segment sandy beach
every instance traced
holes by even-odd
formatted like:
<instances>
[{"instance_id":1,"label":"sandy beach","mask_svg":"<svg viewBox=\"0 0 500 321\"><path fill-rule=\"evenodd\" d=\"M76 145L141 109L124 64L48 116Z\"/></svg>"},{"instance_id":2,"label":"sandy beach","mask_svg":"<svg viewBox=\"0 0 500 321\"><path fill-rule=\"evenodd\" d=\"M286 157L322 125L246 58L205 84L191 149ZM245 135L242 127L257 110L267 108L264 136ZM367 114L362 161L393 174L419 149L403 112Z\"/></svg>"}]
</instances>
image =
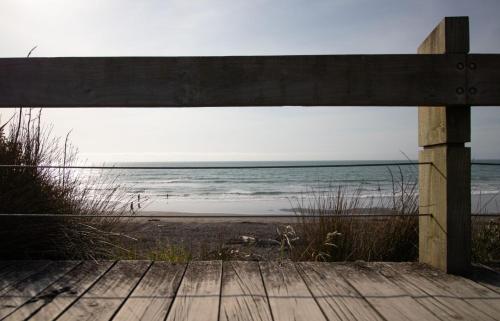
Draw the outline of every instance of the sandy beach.
<instances>
[{"instance_id":1,"label":"sandy beach","mask_svg":"<svg viewBox=\"0 0 500 321\"><path fill-rule=\"evenodd\" d=\"M285 217L269 217L265 215L244 216L235 214L219 213L197 213L175 212L145 211L137 214L141 216L152 216L147 218L140 217L128 220L121 230L132 239L127 240L127 248L133 248L138 256L147 256L151 250L158 251L168 249L186 252L196 259L233 259L250 260L277 259L284 254L281 250L279 230L283 231L286 226L291 226L298 234L299 238L296 242L301 242L299 224L299 218L292 213L284 214ZM365 220L367 224L377 221L384 221L386 217L371 217L361 216L359 220ZM368 213L363 208L356 211L357 214L374 214L373 209ZM474 222L488 222L490 218L480 218L475 217ZM378 209L377 214L391 214L388 209Z\"/></svg>"},{"instance_id":2,"label":"sandy beach","mask_svg":"<svg viewBox=\"0 0 500 321\"><path fill-rule=\"evenodd\" d=\"M138 218L130 219L124 228L125 233L135 239L127 246L137 249L137 254L141 256L151 249L170 247L185 250L198 259L211 259L226 258L251 260L276 259L283 255L280 242L281 238L278 230L283 231L288 225L298 232L299 217L292 212L269 217L265 215L242 216L242 214L212 213L165 212L153 211L139 212L139 216L151 216L151 218ZM359 209L352 212L359 214L374 214L374 209ZM362 215L359 220L385 220L384 216L371 218ZM376 214L390 214L389 209L378 209ZM297 242L301 241L300 237Z\"/></svg>"},{"instance_id":3,"label":"sandy beach","mask_svg":"<svg viewBox=\"0 0 500 321\"><path fill-rule=\"evenodd\" d=\"M227 216L230 214L167 212L140 212L141 216L153 215L162 217L154 218L138 218L129 220L125 228L125 233L138 241L130 241L133 248L135 242L140 255L149 249L164 246L187 250L194 256L200 258L218 258L222 256L230 255L235 258L248 259L258 259L277 258L280 254L280 246L277 229L297 224L297 218L291 217L269 217L257 215L253 217L239 217L235 215L231 217L212 217L219 215Z\"/></svg>"}]
</instances>

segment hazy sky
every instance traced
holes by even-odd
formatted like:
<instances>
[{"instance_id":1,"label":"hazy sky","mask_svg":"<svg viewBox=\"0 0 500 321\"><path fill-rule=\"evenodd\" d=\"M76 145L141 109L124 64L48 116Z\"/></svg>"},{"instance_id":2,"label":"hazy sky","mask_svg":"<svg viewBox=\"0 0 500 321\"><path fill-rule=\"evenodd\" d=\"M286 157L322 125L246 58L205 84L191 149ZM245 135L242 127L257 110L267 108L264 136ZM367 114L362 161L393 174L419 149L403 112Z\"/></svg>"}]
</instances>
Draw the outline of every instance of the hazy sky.
<instances>
[{"instance_id":1,"label":"hazy sky","mask_svg":"<svg viewBox=\"0 0 500 321\"><path fill-rule=\"evenodd\" d=\"M225 1L191 0L71 0L0 0L0 57L23 57L34 45L39 46L32 56L178 56L201 55L238 55L415 53L418 45L444 16L468 15L470 19L471 52L500 53L500 1L496 0L303 0L229 0ZM79 147L82 157L94 161L247 160L404 159L403 152L415 159L417 153L417 109L413 107L391 108L355 107L289 108L262 108L125 109L45 109L45 122L54 124L54 134L62 136L70 129L73 143ZM475 107L472 112L472 158L500 158L500 108ZM10 110L1 110L2 120L7 120Z\"/></svg>"}]
</instances>

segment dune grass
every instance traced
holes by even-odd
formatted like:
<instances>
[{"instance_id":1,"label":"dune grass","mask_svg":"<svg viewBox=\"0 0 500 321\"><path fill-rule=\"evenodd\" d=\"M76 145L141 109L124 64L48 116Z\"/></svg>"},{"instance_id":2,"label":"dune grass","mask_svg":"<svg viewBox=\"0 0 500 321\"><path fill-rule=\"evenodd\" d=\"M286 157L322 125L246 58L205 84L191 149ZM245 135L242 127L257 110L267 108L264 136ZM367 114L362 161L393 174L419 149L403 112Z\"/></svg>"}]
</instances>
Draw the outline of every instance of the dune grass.
<instances>
[{"instance_id":1,"label":"dune grass","mask_svg":"<svg viewBox=\"0 0 500 321\"><path fill-rule=\"evenodd\" d=\"M373 261L414 261L418 255L418 209L417 186L416 180L406 177L400 169L396 175L389 169L392 180L393 192L390 197L362 197L363 185L353 188L341 186L333 186L327 191L311 192L312 197L294 199L292 203L298 222L295 228L298 239L290 251L293 260L350 261L358 260ZM380 214L388 215L381 218Z\"/></svg>"},{"instance_id":2,"label":"dune grass","mask_svg":"<svg viewBox=\"0 0 500 321\"><path fill-rule=\"evenodd\" d=\"M185 263L192 260L193 256L190 250L185 246L174 244L157 239L152 245L144 246L140 243L134 242L129 242L127 246L122 250L117 250L114 255L111 256L112 259L129 260L144 260L165 261L173 263Z\"/></svg>"},{"instance_id":3,"label":"dune grass","mask_svg":"<svg viewBox=\"0 0 500 321\"><path fill-rule=\"evenodd\" d=\"M120 232L120 226L127 223L117 218L104 218L102 214L111 214L118 215L127 213L127 208L122 205L126 196L121 192L114 179L98 175L91 179L83 179L80 174L67 168L59 169L35 168L40 165L55 164L69 166L77 160L77 151L69 142L69 134L64 139L53 137L50 127L42 127L42 109L20 109L13 119L0 126L0 164L13 165L27 165L36 167L10 168L0 168L0 214L58 214L62 217L2 217L0 231L1 244L0 255L4 258L77 258L82 259L107 257L116 251L117 240L124 237ZM91 217L64 217L64 214L91 215Z\"/></svg>"},{"instance_id":4,"label":"dune grass","mask_svg":"<svg viewBox=\"0 0 500 321\"><path fill-rule=\"evenodd\" d=\"M351 190L343 186L332 187L329 191L313 192L312 197L295 199L292 203L298 222L295 226L297 241L288 247L288 256L294 260L345 261L418 261L418 185L415 173L406 177L400 169L396 173L389 171L392 182L393 190L391 197L364 198L362 194L363 184ZM496 264L500 262L500 219L489 219L475 216L472 220L472 260L477 263ZM387 214L383 217L356 216L358 214Z\"/></svg>"}]
</instances>

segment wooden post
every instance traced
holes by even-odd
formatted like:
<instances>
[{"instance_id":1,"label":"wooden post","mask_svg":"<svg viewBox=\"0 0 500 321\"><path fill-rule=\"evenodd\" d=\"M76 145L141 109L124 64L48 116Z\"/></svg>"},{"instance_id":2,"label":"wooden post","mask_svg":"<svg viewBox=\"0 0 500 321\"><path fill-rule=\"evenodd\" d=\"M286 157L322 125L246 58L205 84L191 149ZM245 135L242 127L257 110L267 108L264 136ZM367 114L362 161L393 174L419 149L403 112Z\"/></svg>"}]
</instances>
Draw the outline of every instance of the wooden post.
<instances>
[{"instance_id":1,"label":"wooden post","mask_svg":"<svg viewBox=\"0 0 500 321\"><path fill-rule=\"evenodd\" d=\"M453 274L468 274L470 267L471 237L470 217L471 205L470 174L470 148L465 147L465 143L470 141L470 106L462 105L430 107L419 106L419 146L424 148L419 153L419 162L432 162L432 165L420 165L419 176L419 214L431 214L431 216L420 216L419 221L419 261ZM418 54L464 54L464 60L457 63L456 68L467 74L467 67L466 55L469 50L469 30L467 17L446 17L431 33L420 46L418 50ZM464 87L456 87L456 94L463 97L465 102L468 89Z\"/></svg>"}]
</instances>

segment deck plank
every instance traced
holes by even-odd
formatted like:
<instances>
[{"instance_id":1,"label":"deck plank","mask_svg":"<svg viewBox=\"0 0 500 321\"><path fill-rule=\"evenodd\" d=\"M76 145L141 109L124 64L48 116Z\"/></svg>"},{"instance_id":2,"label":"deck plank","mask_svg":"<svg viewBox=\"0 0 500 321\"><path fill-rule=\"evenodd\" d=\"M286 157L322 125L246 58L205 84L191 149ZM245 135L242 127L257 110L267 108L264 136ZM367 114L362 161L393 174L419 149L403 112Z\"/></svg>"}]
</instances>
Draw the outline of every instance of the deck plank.
<instances>
[{"instance_id":1,"label":"deck plank","mask_svg":"<svg viewBox=\"0 0 500 321\"><path fill-rule=\"evenodd\" d=\"M308 321L313 320L327 320L293 263L289 262L259 262L265 287L266 287L274 320L289 320L300 321L304 320Z\"/></svg>"},{"instance_id":2,"label":"deck plank","mask_svg":"<svg viewBox=\"0 0 500 321\"><path fill-rule=\"evenodd\" d=\"M206 321L225 320L262 320L269 321L292 320L388 320L476 320L487 321L500 320L500 276L495 271L475 270L470 279L447 274L417 263L392 263L244 262L191 262L187 265L145 261L94 262L60 261L0 261L0 284L8 284L0 293L0 317L8 321L19 320L117 320L121 321L144 320L201 320Z\"/></svg>"},{"instance_id":3,"label":"deck plank","mask_svg":"<svg viewBox=\"0 0 500 321\"><path fill-rule=\"evenodd\" d=\"M113 319L115 321L122 321L145 320L151 321L160 320L165 320L168 311L174 299L186 268L186 264L174 264L166 262L154 262L141 281L121 308L118 313Z\"/></svg>"},{"instance_id":4,"label":"deck plank","mask_svg":"<svg viewBox=\"0 0 500 321\"><path fill-rule=\"evenodd\" d=\"M221 321L243 320L254 321L272 321L272 318L268 300L260 272L259 266L257 262L229 261L223 263L223 272L220 317Z\"/></svg>"},{"instance_id":5,"label":"deck plank","mask_svg":"<svg viewBox=\"0 0 500 321\"><path fill-rule=\"evenodd\" d=\"M179 321L183 320L190 321L218 321L222 271L222 261L195 261L189 263L171 309L167 317L166 321Z\"/></svg>"},{"instance_id":6,"label":"deck plank","mask_svg":"<svg viewBox=\"0 0 500 321\"><path fill-rule=\"evenodd\" d=\"M416 272L425 277L430 281L449 292L454 293L455 296L464 300L468 303L472 305L477 309L488 315L496 320L500 320L500 294L495 292L488 288L471 280L461 277L444 273L434 269L421 269Z\"/></svg>"},{"instance_id":7,"label":"deck plank","mask_svg":"<svg viewBox=\"0 0 500 321\"><path fill-rule=\"evenodd\" d=\"M345 278L351 286L352 285L387 321L398 320L439 320L435 315L425 308L400 287L382 275L364 265L341 264L337 264L332 267Z\"/></svg>"},{"instance_id":8,"label":"deck plank","mask_svg":"<svg viewBox=\"0 0 500 321\"><path fill-rule=\"evenodd\" d=\"M432 312L442 320L458 320L462 319L471 320L475 320L494 321L495 319L477 309L448 290L429 280L416 272L425 269L423 265L416 263L375 263L370 266L403 289L418 302Z\"/></svg>"},{"instance_id":9,"label":"deck plank","mask_svg":"<svg viewBox=\"0 0 500 321\"><path fill-rule=\"evenodd\" d=\"M62 314L58 320L109 320L126 299L145 273L151 264L151 261L119 261L96 283L80 298Z\"/></svg>"},{"instance_id":10,"label":"deck plank","mask_svg":"<svg viewBox=\"0 0 500 321\"><path fill-rule=\"evenodd\" d=\"M499 272L488 267L483 265L474 265L473 270L472 279L476 282L486 287L495 292L500 294L500 272Z\"/></svg>"},{"instance_id":11,"label":"deck plank","mask_svg":"<svg viewBox=\"0 0 500 321\"><path fill-rule=\"evenodd\" d=\"M27 260L25 261L8 261L3 267L0 273L0 291L14 284L47 267L51 262L47 260Z\"/></svg>"},{"instance_id":12,"label":"deck plank","mask_svg":"<svg viewBox=\"0 0 500 321\"><path fill-rule=\"evenodd\" d=\"M380 316L358 292L354 289L333 269L331 264L320 263L316 262L302 262L296 264L298 270L314 296L329 320L343 320L370 321L383 320Z\"/></svg>"},{"instance_id":13,"label":"deck plank","mask_svg":"<svg viewBox=\"0 0 500 321\"><path fill-rule=\"evenodd\" d=\"M0 261L0 277L5 273L14 269L20 264L22 263L21 261L17 260L6 260L4 261Z\"/></svg>"},{"instance_id":14,"label":"deck plank","mask_svg":"<svg viewBox=\"0 0 500 321\"><path fill-rule=\"evenodd\" d=\"M81 262L77 261L60 261L51 263L44 268L24 279L6 288L0 292L0 318L4 318L45 289L50 285L69 271L77 266Z\"/></svg>"},{"instance_id":15,"label":"deck plank","mask_svg":"<svg viewBox=\"0 0 500 321\"><path fill-rule=\"evenodd\" d=\"M74 302L111 267L114 261L93 262L95 261L86 261L64 275L58 280L35 297L30 300L5 319L6 321L23 320L30 317L30 320L52 320L56 317Z\"/></svg>"}]
</instances>

